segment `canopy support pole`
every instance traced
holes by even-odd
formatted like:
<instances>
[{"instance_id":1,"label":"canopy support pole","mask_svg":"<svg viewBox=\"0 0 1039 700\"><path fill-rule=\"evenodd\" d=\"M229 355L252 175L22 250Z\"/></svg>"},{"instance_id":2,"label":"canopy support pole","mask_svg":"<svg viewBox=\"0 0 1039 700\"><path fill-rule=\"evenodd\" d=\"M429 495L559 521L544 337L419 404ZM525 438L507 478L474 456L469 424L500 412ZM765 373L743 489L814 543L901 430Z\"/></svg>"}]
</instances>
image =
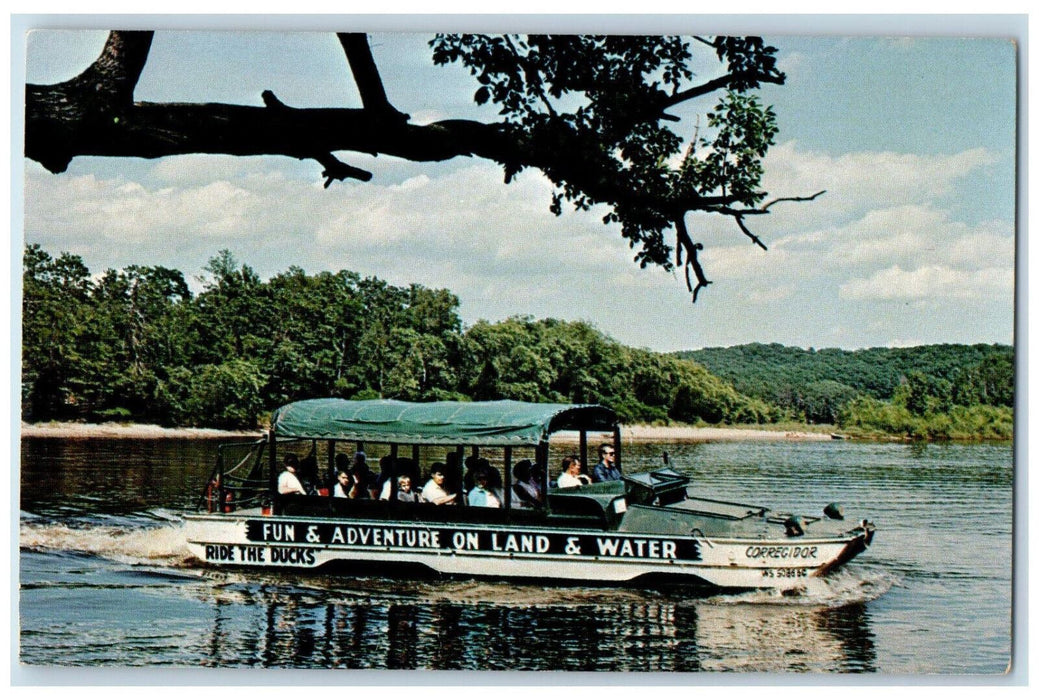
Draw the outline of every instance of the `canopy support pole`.
<instances>
[{"instance_id":1,"label":"canopy support pole","mask_svg":"<svg viewBox=\"0 0 1039 700\"><path fill-rule=\"evenodd\" d=\"M336 441L331 439L327 441L327 466L326 485L329 491L330 496L334 493L334 489L337 478L335 464L335 459Z\"/></svg>"},{"instance_id":2,"label":"canopy support pole","mask_svg":"<svg viewBox=\"0 0 1039 700\"><path fill-rule=\"evenodd\" d=\"M541 482L539 485L543 494L545 494L545 503L547 506L548 500L547 496L550 480L551 480L549 472L548 461L549 450L547 441L543 441L538 444L535 453L535 459L537 463L541 468L542 476Z\"/></svg>"},{"instance_id":3,"label":"canopy support pole","mask_svg":"<svg viewBox=\"0 0 1039 700\"><path fill-rule=\"evenodd\" d=\"M588 456L587 431L582 429L580 432L579 443L579 456L582 466L590 475L591 471L589 467Z\"/></svg>"},{"instance_id":4,"label":"canopy support pole","mask_svg":"<svg viewBox=\"0 0 1039 700\"><path fill-rule=\"evenodd\" d=\"M621 434L619 425L614 425L613 437L615 456L615 467L623 473L621 445Z\"/></svg>"},{"instance_id":5,"label":"canopy support pole","mask_svg":"<svg viewBox=\"0 0 1039 700\"><path fill-rule=\"evenodd\" d=\"M512 498L513 494L512 489L512 447L507 445L504 449L504 463L503 467L504 471L504 502L503 506L506 510L506 521L511 523L511 518Z\"/></svg>"},{"instance_id":6,"label":"canopy support pole","mask_svg":"<svg viewBox=\"0 0 1039 700\"><path fill-rule=\"evenodd\" d=\"M398 464L398 444L394 443L390 447L391 466L389 479L391 480L389 499L390 503L396 506L397 501L399 469Z\"/></svg>"},{"instance_id":7,"label":"canopy support pole","mask_svg":"<svg viewBox=\"0 0 1039 700\"><path fill-rule=\"evenodd\" d=\"M276 444L276 438L274 430L268 431L269 449L269 454L268 458L269 464L269 483L270 493L272 494L276 510L272 509L278 514L280 514L281 508L278 497L277 488L277 467Z\"/></svg>"}]
</instances>

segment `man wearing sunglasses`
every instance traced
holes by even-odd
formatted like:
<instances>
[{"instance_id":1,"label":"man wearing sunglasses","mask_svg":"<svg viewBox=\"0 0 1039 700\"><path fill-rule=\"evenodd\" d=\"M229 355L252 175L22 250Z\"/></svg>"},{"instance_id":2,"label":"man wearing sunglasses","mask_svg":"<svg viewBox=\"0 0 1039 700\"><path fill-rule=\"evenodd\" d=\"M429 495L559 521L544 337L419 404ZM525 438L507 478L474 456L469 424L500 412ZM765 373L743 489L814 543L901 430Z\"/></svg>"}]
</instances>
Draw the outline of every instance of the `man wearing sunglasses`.
<instances>
[{"instance_id":1,"label":"man wearing sunglasses","mask_svg":"<svg viewBox=\"0 0 1039 700\"><path fill-rule=\"evenodd\" d=\"M599 448L599 454L600 458L599 463L593 468L593 478L595 482L600 482L620 480L622 476L621 470L615 465L615 450L611 443L602 443Z\"/></svg>"}]
</instances>

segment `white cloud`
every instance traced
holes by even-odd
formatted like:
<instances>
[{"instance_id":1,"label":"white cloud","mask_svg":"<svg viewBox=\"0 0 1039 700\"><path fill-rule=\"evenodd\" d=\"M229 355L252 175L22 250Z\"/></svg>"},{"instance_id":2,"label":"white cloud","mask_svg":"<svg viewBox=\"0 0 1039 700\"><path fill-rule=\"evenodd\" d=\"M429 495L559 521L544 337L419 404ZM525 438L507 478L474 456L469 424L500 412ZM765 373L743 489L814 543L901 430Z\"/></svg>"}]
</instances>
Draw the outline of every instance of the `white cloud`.
<instances>
[{"instance_id":1,"label":"white cloud","mask_svg":"<svg viewBox=\"0 0 1039 700\"><path fill-rule=\"evenodd\" d=\"M795 144L784 144L771 167L775 194L804 194L816 187L830 190L816 202L776 205L770 215L747 221L769 246L767 253L751 243L729 219L701 215L688 217L693 236L706 244L700 256L712 284L692 306L681 273L639 269L618 227L602 225L603 209L553 216L548 210L552 185L537 171L527 170L506 187L500 167L480 160L419 167L385 158L359 164L376 172L372 183L336 183L324 190L317 166L288 159L191 157L128 165L110 175L51 175L30 164L26 169L26 241L81 255L92 269L137 263L177 267L190 278L222 247L266 277L296 264L309 272L348 269L394 283L446 287L459 295L467 321L518 314L591 319L614 336L630 344L677 348L744 339L786 340L821 346L826 340L812 338L813 300L837 299L849 304L882 299L941 300L983 295L1011 308L1014 252L1012 222L965 223L941 207L940 196L991 158L980 149L943 157L860 153L836 157L800 151ZM787 335L759 335L768 324L785 325Z\"/></svg>"},{"instance_id":2,"label":"white cloud","mask_svg":"<svg viewBox=\"0 0 1039 700\"><path fill-rule=\"evenodd\" d=\"M1012 270L991 268L970 271L953 269L942 265L929 265L906 271L897 265L878 271L864 279L853 279L840 286L840 298L851 300L917 300L962 299L991 297L1012 299L1014 279Z\"/></svg>"},{"instance_id":3,"label":"white cloud","mask_svg":"<svg viewBox=\"0 0 1039 700\"><path fill-rule=\"evenodd\" d=\"M917 40L913 37L907 36L901 37L882 37L880 40L883 45L887 47L904 51L911 49L917 44Z\"/></svg>"},{"instance_id":4,"label":"white cloud","mask_svg":"<svg viewBox=\"0 0 1039 700\"><path fill-rule=\"evenodd\" d=\"M789 299L794 296L796 289L795 285L791 284L781 284L765 288L758 286L748 287L740 293L740 298L748 304L755 305L771 304Z\"/></svg>"},{"instance_id":5,"label":"white cloud","mask_svg":"<svg viewBox=\"0 0 1039 700\"><path fill-rule=\"evenodd\" d=\"M263 203L256 193L224 180L199 185L165 187L149 189L139 183L119 179L103 180L89 175L70 178L46 176L30 179L31 205L27 205L27 239L37 236L75 240L78 236L88 240L106 239L113 242L138 243L151 238L163 238L172 243L177 239L201 236L211 238L237 238L249 231L243 224L262 209ZM58 221L64 223L58 231L53 227Z\"/></svg>"},{"instance_id":6,"label":"white cloud","mask_svg":"<svg viewBox=\"0 0 1039 700\"><path fill-rule=\"evenodd\" d=\"M842 227L786 237L775 242L775 249L787 251L820 251L831 257L833 265L850 270L879 267L896 263L906 266L918 265L924 261L969 269L989 267L1014 268L1014 244L1013 231L1009 222L989 222L973 225L951 219L949 212L922 205L912 205L870 211L860 218Z\"/></svg>"},{"instance_id":7,"label":"white cloud","mask_svg":"<svg viewBox=\"0 0 1039 700\"><path fill-rule=\"evenodd\" d=\"M825 189L825 194L810 203L785 203L774 206L773 212L782 211L786 220L802 218L813 221L828 219L836 221L877 207L886 208L927 203L949 194L954 186L973 173L996 162L996 157L982 147L950 155L925 155L884 152L861 152L832 156L828 154L800 150L796 142L791 141L772 147L765 162L764 188L774 197L807 196Z\"/></svg>"}]
</instances>

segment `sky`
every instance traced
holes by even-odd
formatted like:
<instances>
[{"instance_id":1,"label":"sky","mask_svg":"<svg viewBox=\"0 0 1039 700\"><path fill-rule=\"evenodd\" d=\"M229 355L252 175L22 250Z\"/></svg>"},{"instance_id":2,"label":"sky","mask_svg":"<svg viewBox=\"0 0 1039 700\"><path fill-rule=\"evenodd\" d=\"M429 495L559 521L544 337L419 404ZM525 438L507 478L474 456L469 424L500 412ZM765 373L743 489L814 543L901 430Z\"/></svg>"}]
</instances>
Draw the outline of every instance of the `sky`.
<instances>
[{"instance_id":1,"label":"sky","mask_svg":"<svg viewBox=\"0 0 1039 700\"><path fill-rule=\"evenodd\" d=\"M24 242L79 255L94 273L133 264L177 267L199 291L205 263L225 247L265 278L297 265L310 273L346 269L401 285L416 283L457 293L464 323L523 315L587 321L622 343L664 351L758 342L820 348L1014 342L1017 46L975 21L982 38L901 22L827 23L825 32L795 19L726 23L687 16L664 23L644 22L635 29L674 33L761 32L778 50L787 85L762 89L762 98L777 111L779 135L765 162L764 186L773 197L827 193L811 203L781 203L751 223L769 251L753 246L730 219L689 215L689 229L705 246L700 258L712 282L693 303L680 274L638 267L617 226L601 223L605 208L551 215L551 186L541 174L528 169L507 186L498 165L466 157L435 165L341 153L342 160L375 173L371 183L336 183L325 191L317 162L276 157L185 156L155 160L76 157L66 173L55 175L24 158ZM137 100L261 104L260 93L269 88L284 102L297 107L360 107L342 50L331 32L159 32L135 94ZM454 117L495 120L494 110L473 105L474 82L460 66L433 67L425 33L372 34L373 52L391 102L419 123ZM25 80L48 84L75 76L98 55L105 32L43 30L27 35ZM679 109L678 133L688 137L711 104L698 102ZM451 31L451 18L440 18L433 28ZM709 78L710 65L697 65L697 72ZM619 32L632 25L606 23Z\"/></svg>"}]
</instances>

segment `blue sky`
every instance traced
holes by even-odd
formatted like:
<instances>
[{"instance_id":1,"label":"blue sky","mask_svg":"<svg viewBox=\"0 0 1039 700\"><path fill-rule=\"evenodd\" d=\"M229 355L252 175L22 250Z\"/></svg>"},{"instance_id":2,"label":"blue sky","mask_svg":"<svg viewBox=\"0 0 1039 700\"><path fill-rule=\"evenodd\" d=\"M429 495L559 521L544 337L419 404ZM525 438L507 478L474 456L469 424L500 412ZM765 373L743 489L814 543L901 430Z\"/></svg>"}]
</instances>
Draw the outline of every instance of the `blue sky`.
<instances>
[{"instance_id":1,"label":"blue sky","mask_svg":"<svg viewBox=\"0 0 1039 700\"><path fill-rule=\"evenodd\" d=\"M756 249L729 221L689 216L690 229L707 244L702 258L712 282L694 306L681 280L660 270L639 270L616 228L601 225L602 212L549 214L550 188L537 172L527 172L507 187L496 165L468 158L432 165L343 153L343 160L374 171L374 181L322 188L319 165L285 158L176 157L157 161L77 158L65 174L53 175L25 160L25 241L81 255L94 272L132 264L176 266L193 279L216 252L225 247L266 277L295 264L307 270L348 269L403 285L414 282L455 291L466 323L518 314L586 320L623 343L666 350L766 341L816 348L1013 341L1016 49L1006 38L900 37L908 23L873 21L874 36L848 36L863 29L850 21L809 37L790 21L768 23L788 84L762 92L778 113L780 132L766 165L766 186L774 197L828 192L814 203L780 205L754 225L770 250ZM293 106L359 106L344 57L332 34L159 32L135 97L153 101L219 101L258 105L265 88ZM433 67L424 34L374 34L371 41L390 99L417 122L454 117L493 120L494 111L471 104L475 85L462 69ZM49 83L73 76L97 55L104 33L33 33L27 45L26 80ZM679 133L687 133L707 104L684 108ZM687 16L666 31L712 33Z\"/></svg>"}]
</instances>

